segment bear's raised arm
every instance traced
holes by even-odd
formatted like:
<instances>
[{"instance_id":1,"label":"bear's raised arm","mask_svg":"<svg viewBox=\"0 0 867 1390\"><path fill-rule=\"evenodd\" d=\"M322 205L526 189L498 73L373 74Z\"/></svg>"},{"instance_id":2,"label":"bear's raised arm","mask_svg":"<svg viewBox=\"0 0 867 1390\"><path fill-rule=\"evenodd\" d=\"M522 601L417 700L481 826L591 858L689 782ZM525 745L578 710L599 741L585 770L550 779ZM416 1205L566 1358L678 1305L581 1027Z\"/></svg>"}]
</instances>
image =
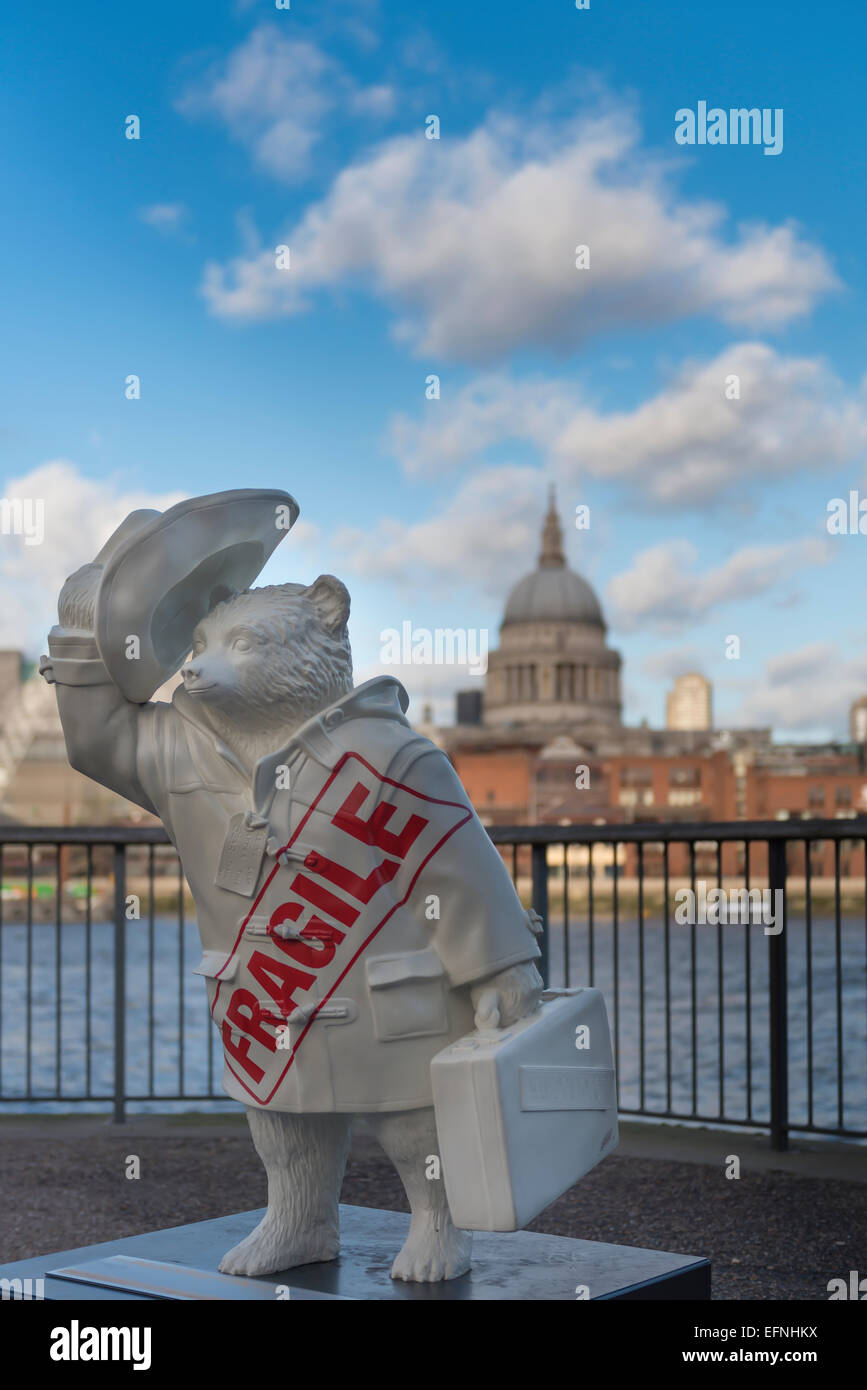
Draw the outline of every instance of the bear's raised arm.
<instances>
[{"instance_id":1,"label":"bear's raised arm","mask_svg":"<svg viewBox=\"0 0 867 1390\"><path fill-rule=\"evenodd\" d=\"M45 679L56 686L58 708L71 767L150 812L157 812L138 779L137 756L141 720L149 715L152 706L130 703L114 683L101 659L93 631L93 601L103 566L93 563L82 568L65 582L58 604L59 623L48 636L49 656L40 658L39 670Z\"/></svg>"}]
</instances>

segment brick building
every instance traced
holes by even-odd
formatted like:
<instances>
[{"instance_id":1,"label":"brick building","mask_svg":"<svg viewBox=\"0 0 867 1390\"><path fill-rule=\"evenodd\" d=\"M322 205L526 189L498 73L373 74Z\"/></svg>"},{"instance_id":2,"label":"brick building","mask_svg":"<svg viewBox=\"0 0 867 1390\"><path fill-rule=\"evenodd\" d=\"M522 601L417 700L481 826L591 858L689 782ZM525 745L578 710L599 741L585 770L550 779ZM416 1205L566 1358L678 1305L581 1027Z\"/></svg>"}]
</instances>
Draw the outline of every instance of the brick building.
<instances>
[{"instance_id":1,"label":"brick building","mask_svg":"<svg viewBox=\"0 0 867 1390\"><path fill-rule=\"evenodd\" d=\"M559 520L552 497L545 520L537 569L520 579L506 601L499 650L491 653L484 696L458 702L459 718L453 728L436 730L483 821L494 826L545 823L605 825L635 822L695 823L720 821L867 817L867 767L864 742L826 746L773 744L770 728L716 730L708 726L712 697L708 681L694 673L690 676L708 718L674 718L667 729L630 728L620 723L619 654L606 647L606 627L598 599L586 581L566 568ZM843 872L864 872L863 842L854 839L840 846ZM830 843L814 848L811 869L821 875L833 873L835 848ZM746 860L742 843L722 847L723 872L742 872ZM702 870L716 872L716 844L696 848ZM671 846L671 873L688 871L687 850ZM749 868L760 874L766 869L754 847ZM790 853L793 869L804 851L796 844ZM660 850L646 847L647 871ZM626 850L627 872L634 867L636 850Z\"/></svg>"}]
</instances>

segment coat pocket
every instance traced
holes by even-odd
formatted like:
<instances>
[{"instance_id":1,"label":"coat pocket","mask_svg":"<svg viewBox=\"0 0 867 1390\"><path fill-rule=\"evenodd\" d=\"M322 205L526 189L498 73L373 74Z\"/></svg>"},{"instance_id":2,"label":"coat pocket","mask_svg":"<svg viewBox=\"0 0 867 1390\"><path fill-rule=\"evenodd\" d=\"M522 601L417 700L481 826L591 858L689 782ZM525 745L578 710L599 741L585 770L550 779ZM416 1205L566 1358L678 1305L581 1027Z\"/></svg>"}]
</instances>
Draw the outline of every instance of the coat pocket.
<instances>
[{"instance_id":1,"label":"coat pocket","mask_svg":"<svg viewBox=\"0 0 867 1390\"><path fill-rule=\"evenodd\" d=\"M447 1032L449 1025L448 989L446 975L436 951L429 948L420 951L397 953L369 958L366 964L366 975L376 1038L380 1041L435 1035Z\"/></svg>"}]
</instances>

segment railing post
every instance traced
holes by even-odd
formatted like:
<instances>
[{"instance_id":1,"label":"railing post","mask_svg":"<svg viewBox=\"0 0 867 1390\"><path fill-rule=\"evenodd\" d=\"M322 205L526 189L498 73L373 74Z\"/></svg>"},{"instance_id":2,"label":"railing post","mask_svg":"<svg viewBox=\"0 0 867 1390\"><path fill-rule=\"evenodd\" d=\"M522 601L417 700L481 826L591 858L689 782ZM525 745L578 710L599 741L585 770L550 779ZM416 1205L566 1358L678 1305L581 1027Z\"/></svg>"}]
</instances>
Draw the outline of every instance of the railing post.
<instances>
[{"instance_id":1,"label":"railing post","mask_svg":"<svg viewBox=\"0 0 867 1390\"><path fill-rule=\"evenodd\" d=\"M126 846L122 843L115 843L113 860L114 882L114 1090L113 1123L125 1123L125 1022L126 954L125 950L126 910Z\"/></svg>"},{"instance_id":2,"label":"railing post","mask_svg":"<svg viewBox=\"0 0 867 1390\"><path fill-rule=\"evenodd\" d=\"M784 838L768 841L769 887L772 894L777 890L782 890L782 930L769 938L770 1105L770 1132L772 1148L778 1151L788 1150L788 1055L786 906L787 844ZM771 898L772 905L776 907L776 898Z\"/></svg>"},{"instance_id":3,"label":"railing post","mask_svg":"<svg viewBox=\"0 0 867 1390\"><path fill-rule=\"evenodd\" d=\"M542 919L543 930L537 941L541 951L541 958L537 965L545 985L549 983L549 961L548 882L547 845L533 843L532 848L532 906Z\"/></svg>"}]
</instances>

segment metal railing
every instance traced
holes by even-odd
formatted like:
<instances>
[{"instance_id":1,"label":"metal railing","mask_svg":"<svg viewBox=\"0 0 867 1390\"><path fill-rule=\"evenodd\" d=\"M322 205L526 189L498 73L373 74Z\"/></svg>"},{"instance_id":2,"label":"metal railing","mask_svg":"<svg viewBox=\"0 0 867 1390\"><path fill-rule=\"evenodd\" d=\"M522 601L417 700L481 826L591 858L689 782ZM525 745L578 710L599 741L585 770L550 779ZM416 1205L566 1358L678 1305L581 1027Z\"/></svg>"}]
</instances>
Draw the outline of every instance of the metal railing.
<instances>
[{"instance_id":1,"label":"metal railing","mask_svg":"<svg viewBox=\"0 0 867 1390\"><path fill-rule=\"evenodd\" d=\"M767 1130L778 1149L793 1131L867 1139L867 977L867 821L817 821L490 827L520 892L548 924L541 939L546 983L600 986L610 1007L621 1113ZM0 846L0 1104L10 1108L107 1108L122 1122L128 1106L237 1108L220 1091L222 1060L192 960L199 943L178 858L162 828L74 829L7 827ZM708 882L718 890L763 885L782 894L781 931L757 923L681 924L674 904L687 888L695 895Z\"/></svg>"},{"instance_id":2,"label":"metal railing","mask_svg":"<svg viewBox=\"0 0 867 1390\"><path fill-rule=\"evenodd\" d=\"M620 1113L768 1130L774 1149L786 1149L791 1131L861 1139L867 1133L867 821L847 820L511 827L488 829L501 852L511 851L512 876L520 882L520 854L528 854L533 907L549 925L542 940L542 974L548 982L602 986L611 1011ZM677 924L672 906L676 880L670 860L676 846L686 860L679 883L696 895L699 887L699 850L713 888L755 887L762 857L768 893L781 893L782 930L755 924ZM584 853L578 877L584 879L579 922L570 920L574 875L568 854L579 846ZM648 923L648 850L657 848L657 918ZM607 850L610 885L600 904L593 851ZM650 932L655 936L658 998L651 1018L648 959ZM856 860L844 909L841 852ZM824 881L816 875L816 849L832 860ZM559 878L563 920L551 908L552 884ZM587 949L574 980L574 945ZM802 850L803 872L795 879L791 867ZM600 943L608 946L608 970L601 969ZM631 901L623 908L623 887L629 885ZM731 1103L731 1091L741 1091L741 1105ZM798 1110L791 1105L793 1087L797 1090ZM634 860L632 877L620 873ZM559 961L552 954L553 942L561 949Z\"/></svg>"}]
</instances>

